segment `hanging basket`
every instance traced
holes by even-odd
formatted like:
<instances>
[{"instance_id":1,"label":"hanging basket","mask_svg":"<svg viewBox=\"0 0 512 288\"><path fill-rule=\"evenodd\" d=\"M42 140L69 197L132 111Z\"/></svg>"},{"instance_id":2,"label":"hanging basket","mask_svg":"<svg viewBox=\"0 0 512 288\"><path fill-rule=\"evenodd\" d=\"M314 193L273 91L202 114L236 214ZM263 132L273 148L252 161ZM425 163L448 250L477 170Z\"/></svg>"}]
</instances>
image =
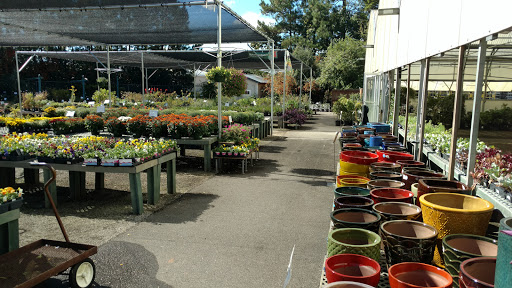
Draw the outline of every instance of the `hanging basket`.
<instances>
[{"instance_id":1,"label":"hanging basket","mask_svg":"<svg viewBox=\"0 0 512 288\"><path fill-rule=\"evenodd\" d=\"M223 75L217 74L216 76L215 74L213 78L215 82L225 82L225 77Z\"/></svg>"}]
</instances>

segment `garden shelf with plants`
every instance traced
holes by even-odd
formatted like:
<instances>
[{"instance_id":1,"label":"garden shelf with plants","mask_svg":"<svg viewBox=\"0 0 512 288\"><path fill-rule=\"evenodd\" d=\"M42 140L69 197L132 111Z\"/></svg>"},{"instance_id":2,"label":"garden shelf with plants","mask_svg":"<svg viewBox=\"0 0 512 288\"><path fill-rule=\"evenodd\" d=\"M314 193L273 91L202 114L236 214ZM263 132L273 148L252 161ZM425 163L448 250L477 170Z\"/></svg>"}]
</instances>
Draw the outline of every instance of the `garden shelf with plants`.
<instances>
[{"instance_id":1,"label":"garden shelf with plants","mask_svg":"<svg viewBox=\"0 0 512 288\"><path fill-rule=\"evenodd\" d=\"M23 194L23 189L19 188L15 189L12 187L6 187L4 188L0 188L0 214L17 209L18 209L22 206L23 200L22 196Z\"/></svg>"}]
</instances>

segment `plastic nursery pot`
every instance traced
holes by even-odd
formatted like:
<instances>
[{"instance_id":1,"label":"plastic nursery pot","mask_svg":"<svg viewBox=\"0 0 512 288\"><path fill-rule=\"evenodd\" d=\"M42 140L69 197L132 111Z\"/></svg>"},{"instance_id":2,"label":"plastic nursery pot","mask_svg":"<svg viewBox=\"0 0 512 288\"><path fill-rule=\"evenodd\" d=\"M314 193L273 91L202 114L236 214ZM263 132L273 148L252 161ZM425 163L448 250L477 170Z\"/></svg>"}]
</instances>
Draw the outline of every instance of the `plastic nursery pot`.
<instances>
[{"instance_id":1,"label":"plastic nursery pot","mask_svg":"<svg viewBox=\"0 0 512 288\"><path fill-rule=\"evenodd\" d=\"M374 232L378 232L381 216L377 213L373 211L357 208L347 208L343 209L334 210L331 214L331 219L333 223L335 228L359 228L368 230Z\"/></svg>"},{"instance_id":2,"label":"plastic nursery pot","mask_svg":"<svg viewBox=\"0 0 512 288\"><path fill-rule=\"evenodd\" d=\"M340 160L351 163L363 165L369 165L372 163L377 162L379 157L374 153L369 152L365 151L344 151L340 152Z\"/></svg>"},{"instance_id":3,"label":"plastic nursery pot","mask_svg":"<svg viewBox=\"0 0 512 288\"><path fill-rule=\"evenodd\" d=\"M412 184L416 183L421 179L434 178L445 179L445 175L441 173L439 173L432 171L428 171L421 169L404 169L402 173L403 175L402 182L406 183L405 184L404 188L410 190Z\"/></svg>"},{"instance_id":4,"label":"plastic nursery pot","mask_svg":"<svg viewBox=\"0 0 512 288\"><path fill-rule=\"evenodd\" d=\"M368 257L355 254L339 254L327 258L325 262L325 271L328 284L329 283L340 281L350 281L367 284L375 288L379 284L381 268L378 262Z\"/></svg>"},{"instance_id":5,"label":"plastic nursery pot","mask_svg":"<svg viewBox=\"0 0 512 288\"><path fill-rule=\"evenodd\" d=\"M443 258L446 271L450 273L454 281L454 286L458 288L459 282L460 265L464 261L472 258L481 257L496 257L498 249L497 242L496 240L482 236L465 234L452 234L443 238L442 243Z\"/></svg>"},{"instance_id":6,"label":"plastic nursery pot","mask_svg":"<svg viewBox=\"0 0 512 288\"><path fill-rule=\"evenodd\" d=\"M390 288L411 288L430 287L451 288L453 280L449 274L443 270L437 267L423 263L404 262L391 266L388 270Z\"/></svg>"},{"instance_id":7,"label":"plastic nursery pot","mask_svg":"<svg viewBox=\"0 0 512 288\"><path fill-rule=\"evenodd\" d=\"M500 220L500 222L499 231L506 230L511 231L512 229L512 217L507 217L509 218L504 218Z\"/></svg>"},{"instance_id":8,"label":"plastic nursery pot","mask_svg":"<svg viewBox=\"0 0 512 288\"><path fill-rule=\"evenodd\" d=\"M360 196L368 198L370 198L370 190L369 190L365 188L354 186L346 186L344 187L338 187L334 189L334 194L336 198L344 196Z\"/></svg>"},{"instance_id":9,"label":"plastic nursery pot","mask_svg":"<svg viewBox=\"0 0 512 288\"><path fill-rule=\"evenodd\" d=\"M392 265L403 262L412 262L431 263L433 256L438 232L434 227L420 222L408 220L395 220L382 223L380 227L381 236L385 252L387 264Z\"/></svg>"},{"instance_id":10,"label":"plastic nursery pot","mask_svg":"<svg viewBox=\"0 0 512 288\"><path fill-rule=\"evenodd\" d=\"M421 168L425 168L426 166L424 162L417 161L413 160L397 160L396 163L397 164L401 165L402 168L406 167Z\"/></svg>"},{"instance_id":11,"label":"plastic nursery pot","mask_svg":"<svg viewBox=\"0 0 512 288\"><path fill-rule=\"evenodd\" d=\"M371 180L367 178L362 176L354 175L339 175L341 176L337 176L337 187L350 186L356 186L366 188L367 183Z\"/></svg>"},{"instance_id":12,"label":"plastic nursery pot","mask_svg":"<svg viewBox=\"0 0 512 288\"><path fill-rule=\"evenodd\" d=\"M440 252L442 248L441 241L446 235L453 234L462 234L485 235L494 208L493 204L486 200L473 196L454 193L431 193L422 195L419 199L421 206L423 219L424 223L428 224L434 227L438 230L438 241L434 258L434 262L437 266L444 267L443 261Z\"/></svg>"},{"instance_id":13,"label":"plastic nursery pot","mask_svg":"<svg viewBox=\"0 0 512 288\"><path fill-rule=\"evenodd\" d=\"M370 191L371 198L375 203L388 202L399 202L412 203L413 195L411 191L403 189L397 188L377 188Z\"/></svg>"},{"instance_id":14,"label":"plastic nursery pot","mask_svg":"<svg viewBox=\"0 0 512 288\"><path fill-rule=\"evenodd\" d=\"M379 161L385 161L392 162L396 163L396 161L401 160L413 160L414 156L411 154L400 152L385 150L377 150L376 152L379 158Z\"/></svg>"},{"instance_id":15,"label":"plastic nursery pot","mask_svg":"<svg viewBox=\"0 0 512 288\"><path fill-rule=\"evenodd\" d=\"M378 262L380 259L380 251L381 239L379 235L368 230L355 228L345 228L341 229L336 229L331 231L328 236L327 257L339 254L356 254L365 256L373 259Z\"/></svg>"},{"instance_id":16,"label":"plastic nursery pot","mask_svg":"<svg viewBox=\"0 0 512 288\"><path fill-rule=\"evenodd\" d=\"M394 180L380 179L376 179L378 180L373 180L369 181L367 187L371 190L378 188L403 188L405 184L403 182Z\"/></svg>"},{"instance_id":17,"label":"plastic nursery pot","mask_svg":"<svg viewBox=\"0 0 512 288\"><path fill-rule=\"evenodd\" d=\"M321 288L373 288L375 287L362 283L355 282L349 281L338 281L326 285Z\"/></svg>"},{"instance_id":18,"label":"plastic nursery pot","mask_svg":"<svg viewBox=\"0 0 512 288\"><path fill-rule=\"evenodd\" d=\"M402 168L401 167L399 164L388 162L377 162L370 164L370 172L378 171L383 170L387 171L391 171L400 173Z\"/></svg>"},{"instance_id":19,"label":"plastic nursery pot","mask_svg":"<svg viewBox=\"0 0 512 288\"><path fill-rule=\"evenodd\" d=\"M421 217L421 208L413 204L401 202L382 202L374 205L372 208L375 212L379 213L383 222L387 221L396 220L419 220Z\"/></svg>"},{"instance_id":20,"label":"plastic nursery pot","mask_svg":"<svg viewBox=\"0 0 512 288\"><path fill-rule=\"evenodd\" d=\"M374 205L374 201L371 199L366 197L358 196L343 196L336 198L334 201L334 208L335 210L347 208L357 208L367 210L371 210L373 205Z\"/></svg>"},{"instance_id":21,"label":"plastic nursery pot","mask_svg":"<svg viewBox=\"0 0 512 288\"><path fill-rule=\"evenodd\" d=\"M496 258L492 257L479 257L466 260L460 264L459 284L461 287L470 288L493 288L495 280ZM512 283L508 283L510 286Z\"/></svg>"},{"instance_id":22,"label":"plastic nursery pot","mask_svg":"<svg viewBox=\"0 0 512 288\"><path fill-rule=\"evenodd\" d=\"M402 174L397 172L387 171L377 171L373 172L370 172L370 179L374 180L377 179L385 179L392 180L401 181L402 177Z\"/></svg>"}]
</instances>

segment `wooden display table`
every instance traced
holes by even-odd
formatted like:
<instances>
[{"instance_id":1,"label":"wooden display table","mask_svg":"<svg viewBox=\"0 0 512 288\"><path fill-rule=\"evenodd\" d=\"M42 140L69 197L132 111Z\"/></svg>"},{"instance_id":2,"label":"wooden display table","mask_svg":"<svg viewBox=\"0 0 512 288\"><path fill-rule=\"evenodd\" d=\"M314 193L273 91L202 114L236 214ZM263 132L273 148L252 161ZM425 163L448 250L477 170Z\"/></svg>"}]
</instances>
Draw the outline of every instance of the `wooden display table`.
<instances>
[{"instance_id":1,"label":"wooden display table","mask_svg":"<svg viewBox=\"0 0 512 288\"><path fill-rule=\"evenodd\" d=\"M204 152L204 171L208 172L211 171L211 158L212 160L211 146L217 142L217 136L212 136L210 137L204 137L201 139L196 140L191 138L174 139L180 147L180 155L185 156L186 147L183 145L200 146Z\"/></svg>"}]
</instances>

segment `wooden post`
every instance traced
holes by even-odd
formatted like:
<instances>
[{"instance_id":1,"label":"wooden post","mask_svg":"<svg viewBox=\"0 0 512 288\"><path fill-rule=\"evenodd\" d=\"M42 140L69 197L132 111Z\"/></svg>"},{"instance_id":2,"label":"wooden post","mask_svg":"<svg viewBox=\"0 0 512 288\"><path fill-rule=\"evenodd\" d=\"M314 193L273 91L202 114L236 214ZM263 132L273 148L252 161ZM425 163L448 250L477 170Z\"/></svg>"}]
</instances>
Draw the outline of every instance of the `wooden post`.
<instances>
[{"instance_id":1,"label":"wooden post","mask_svg":"<svg viewBox=\"0 0 512 288\"><path fill-rule=\"evenodd\" d=\"M103 190L104 188L104 173L95 172L95 190Z\"/></svg>"},{"instance_id":2,"label":"wooden post","mask_svg":"<svg viewBox=\"0 0 512 288\"><path fill-rule=\"evenodd\" d=\"M407 137L408 129L407 124L408 126L409 107L410 88L411 68L411 64L408 64L407 81L406 100L406 110L405 114L404 133L404 147L407 147Z\"/></svg>"},{"instance_id":3,"label":"wooden post","mask_svg":"<svg viewBox=\"0 0 512 288\"><path fill-rule=\"evenodd\" d=\"M467 48L463 45L459 47L458 67L456 85L456 92L454 102L454 108L452 126L452 136L450 150L449 167L448 176L448 180L454 180L454 174L456 151L456 147L459 127L460 125L460 120L463 94L463 85L464 63L464 55Z\"/></svg>"},{"instance_id":4,"label":"wooden post","mask_svg":"<svg viewBox=\"0 0 512 288\"><path fill-rule=\"evenodd\" d=\"M398 131L398 125L400 109L400 100L401 94L400 96L401 84L401 69L397 67L396 72L396 80L394 89L395 91L394 107L393 120L393 135L397 136L398 137L399 136Z\"/></svg>"},{"instance_id":5,"label":"wooden post","mask_svg":"<svg viewBox=\"0 0 512 288\"><path fill-rule=\"evenodd\" d=\"M148 204L154 205L159 201L160 195L160 173L161 169L160 164L154 166L147 170L147 182Z\"/></svg>"},{"instance_id":6,"label":"wooden post","mask_svg":"<svg viewBox=\"0 0 512 288\"><path fill-rule=\"evenodd\" d=\"M131 194L132 208L133 213L137 215L141 215L143 212L143 202L142 191L140 173L130 173L129 176Z\"/></svg>"},{"instance_id":7,"label":"wooden post","mask_svg":"<svg viewBox=\"0 0 512 288\"><path fill-rule=\"evenodd\" d=\"M172 194L176 193L176 159L173 159L173 160L166 162L167 177L167 192L168 194Z\"/></svg>"},{"instance_id":8,"label":"wooden post","mask_svg":"<svg viewBox=\"0 0 512 288\"><path fill-rule=\"evenodd\" d=\"M418 147L417 161L421 161L423 154L424 131L426 115L426 107L428 95L428 90L429 70L430 58L427 58L425 64L424 80L423 85L423 95L421 109L421 122Z\"/></svg>"}]
</instances>

